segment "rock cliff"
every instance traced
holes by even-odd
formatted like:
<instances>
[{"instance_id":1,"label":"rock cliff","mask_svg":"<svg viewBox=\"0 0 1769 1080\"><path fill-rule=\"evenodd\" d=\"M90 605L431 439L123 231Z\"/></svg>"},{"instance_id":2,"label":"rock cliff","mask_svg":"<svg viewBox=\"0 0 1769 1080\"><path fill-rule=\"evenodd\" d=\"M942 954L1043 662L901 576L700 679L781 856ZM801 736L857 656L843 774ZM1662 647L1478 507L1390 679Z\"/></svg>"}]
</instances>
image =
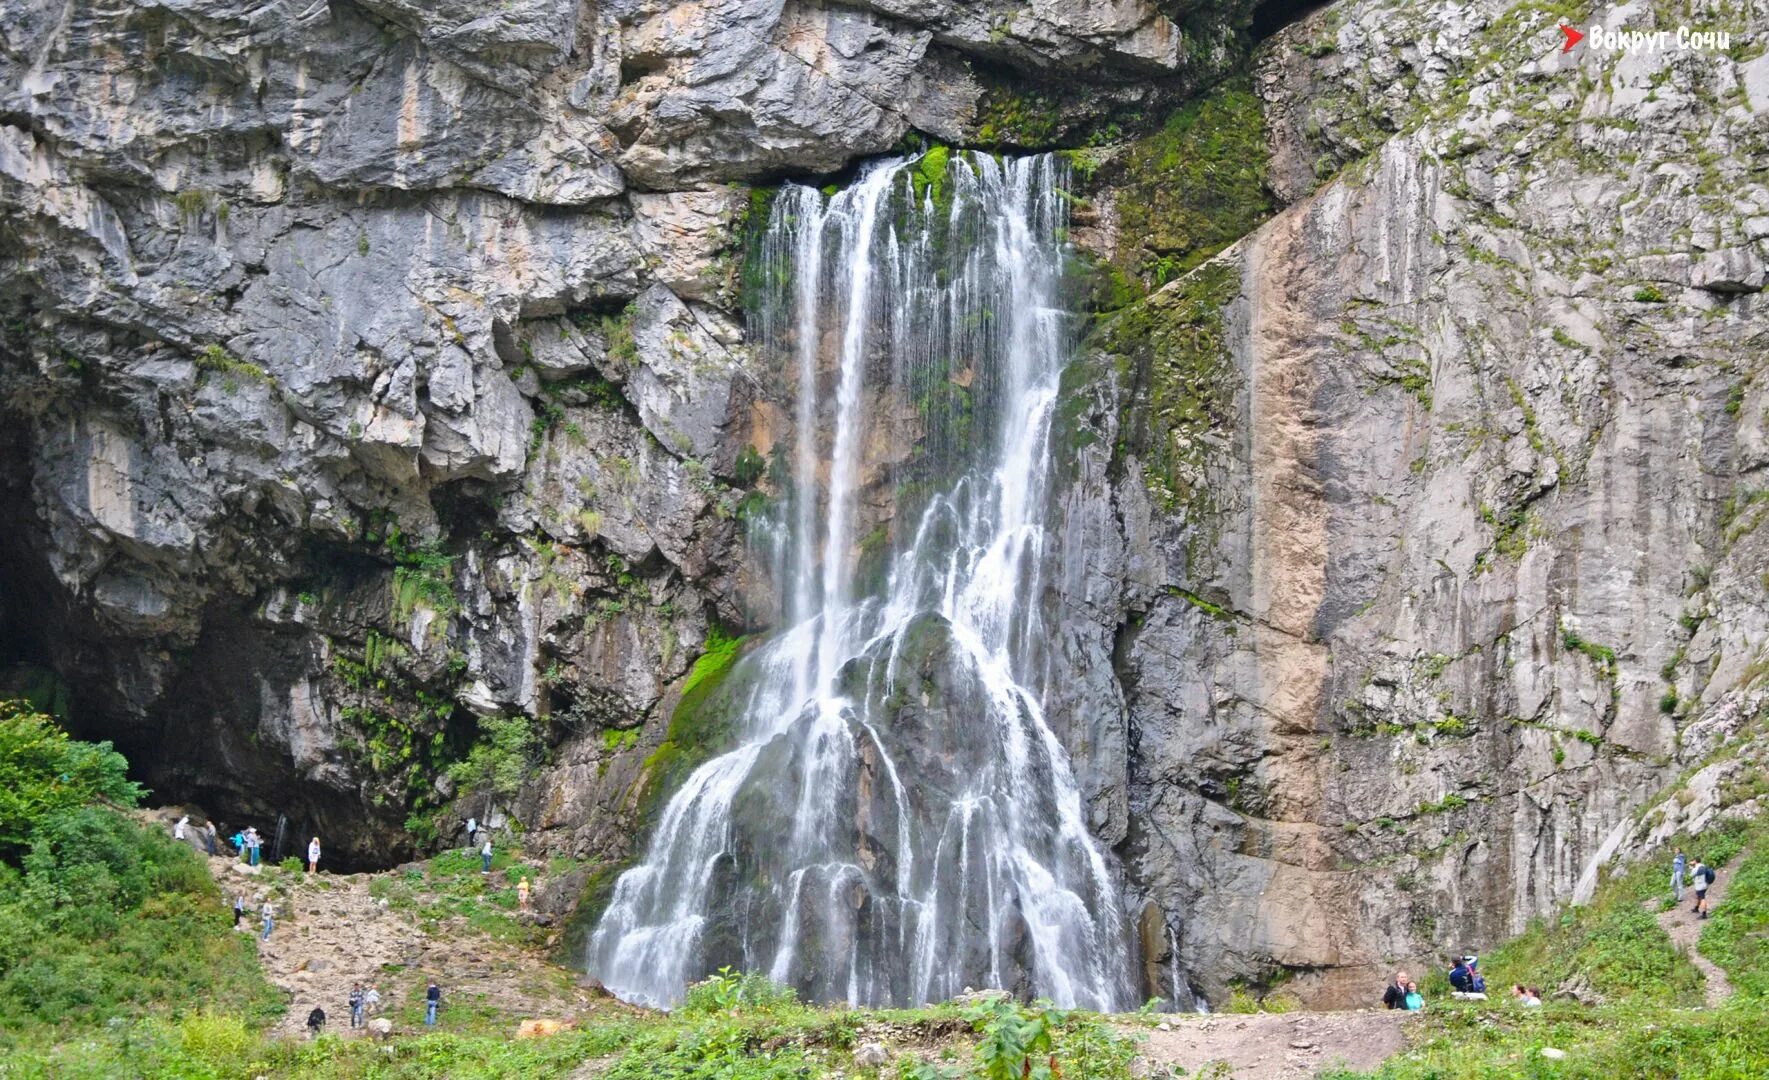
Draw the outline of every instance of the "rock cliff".
<instances>
[{"instance_id":1,"label":"rock cliff","mask_svg":"<svg viewBox=\"0 0 1769 1080\"><path fill-rule=\"evenodd\" d=\"M1657 790L1753 720L1769 619L1763 579L1764 347L1769 79L1760 12L1624 7L1607 22L1736 23L1727 53L1560 54L1553 18L1496 4L1341 0L1251 49L1249 27L1281 25L1291 6L912 0L520 0L502 5L349 0L17 1L0 13L0 506L0 648L62 681L79 734L116 739L164 796L320 831L343 865L390 865L460 810L517 818L534 844L582 859L604 885L699 731L670 719L697 656L728 663L736 635L769 627L769 567L744 540L779 489L770 472L793 442L791 386L750 349L741 302L747 250L774 180L829 177L917 138L996 149L1074 148L1075 239L1090 255L1096 327L1070 376L1052 606L1055 719L1139 905L1149 993L1296 980L1319 1000L1348 1000L1389 960L1494 937L1577 892L1592 860Z\"/></svg>"},{"instance_id":2,"label":"rock cliff","mask_svg":"<svg viewBox=\"0 0 1769 1080\"><path fill-rule=\"evenodd\" d=\"M1769 95L1759 16L1736 53L1562 54L1555 20L1493 4L1423 12L1382 4L1340 4L1287 29L1263 51L1253 83L1267 110L1272 192L1291 205L1227 251L1102 323L1072 381L1072 482L1060 511L1069 559L1060 603L1094 666L1113 665L1101 701L1125 718L1131 746L1122 773L1097 777L1102 820L1123 820L1128 876L1147 892L1143 943L1152 974L1172 951L1208 992L1283 981L1318 1002L1354 1004L1391 961L1423 962L1517 932L1529 917L1585 895L1652 795L1757 718L1768 551L1759 532L1766 243L1763 112ZM1605 23L1705 24L1719 11L1605 11ZM1106 259L1126 246L1104 226L1087 238Z\"/></svg>"}]
</instances>

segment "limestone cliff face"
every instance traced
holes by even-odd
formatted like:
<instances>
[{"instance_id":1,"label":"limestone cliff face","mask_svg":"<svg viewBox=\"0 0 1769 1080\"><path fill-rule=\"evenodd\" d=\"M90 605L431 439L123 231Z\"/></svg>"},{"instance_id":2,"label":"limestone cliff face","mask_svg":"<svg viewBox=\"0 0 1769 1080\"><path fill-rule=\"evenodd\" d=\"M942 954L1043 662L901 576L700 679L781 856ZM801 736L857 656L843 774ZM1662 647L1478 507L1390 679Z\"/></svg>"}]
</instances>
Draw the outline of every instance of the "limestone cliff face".
<instances>
[{"instance_id":1,"label":"limestone cliff face","mask_svg":"<svg viewBox=\"0 0 1769 1080\"><path fill-rule=\"evenodd\" d=\"M1596 857L1654 792L1754 718L1769 616L1763 589L1764 344L1766 66L1761 15L1740 16L1731 54L1559 55L1553 22L1507 17L1497 3L1393 5L1344 0L1262 45L1250 89L1215 87L1198 124L1254 118L1206 177L1147 132L1246 60L1248 5L908 0L520 0L500 5L399 0L173 0L105 5L22 0L0 12L0 476L0 647L66 681L83 734L117 739L162 793L261 821L284 811L348 862L389 863L461 791L440 776L507 717L523 718L542 741L545 767L521 789L483 777L470 808L517 815L535 845L607 866L628 855L677 747L668 728L683 676L716 630L766 629L767 567L746 553L744 519L777 494L766 465L792 445L790 387L749 350L739 292L757 182L836 173L915 134L989 148L1077 147L1076 239L1125 278L1172 282L1144 299L1102 287L1104 316L1070 377L1056 555L1050 706L1139 905L1149 992L1169 993L1174 962L1206 996L1288 972L1320 1000L1349 1000L1387 960L1490 939L1577 890ZM1671 14L1632 6L1604 17L1640 27ZM1193 265L1282 206L1277 215L1215 260Z\"/></svg>"},{"instance_id":2,"label":"limestone cliff face","mask_svg":"<svg viewBox=\"0 0 1769 1080\"><path fill-rule=\"evenodd\" d=\"M746 564L743 519L774 493L762 467L790 445L788 387L749 355L738 292L752 179L834 172L919 132L1004 146L1048 140L1108 107L1172 99L1244 57L1246 10L1230 3L1176 20L1154 3L828 4L812 0L526 0L500 5L369 0L91 4L21 0L0 11L0 271L3 278L4 580L0 601L6 659L53 670L68 684L81 733L117 739L164 797L199 799L226 819L287 814L346 862L386 863L409 854L408 814L420 825L459 793L441 774L502 717L531 717L552 766L518 800L535 842L596 861L625 855L657 778L642 765L665 737L672 692L714 627L765 626L767 582ZM1005 83L1057 78L1079 112L1003 90ZM500 783L500 814L519 794Z\"/></svg>"},{"instance_id":3,"label":"limestone cliff face","mask_svg":"<svg viewBox=\"0 0 1769 1080\"><path fill-rule=\"evenodd\" d=\"M1207 993L1290 974L1303 995L1335 1004L1362 1000L1383 966L1491 942L1588 889L1651 796L1755 717L1764 645L1766 544L1760 534L1768 192L1763 183L1769 78L1756 16L1737 55L1560 55L1554 22L1520 20L1489 4L1414 23L1385 5L1341 4L1287 30L1265 48L1255 85L1267 103L1275 191L1294 204L1230 250L1102 325L1078 385L1072 482L1057 515L1068 540L1062 608L1110 653L1130 742L1125 774L1096 777L1102 800L1125 799L1127 867L1147 899L1143 941L1153 977L1171 948ZM1655 17L1631 7L1601 16L1632 25Z\"/></svg>"}]
</instances>

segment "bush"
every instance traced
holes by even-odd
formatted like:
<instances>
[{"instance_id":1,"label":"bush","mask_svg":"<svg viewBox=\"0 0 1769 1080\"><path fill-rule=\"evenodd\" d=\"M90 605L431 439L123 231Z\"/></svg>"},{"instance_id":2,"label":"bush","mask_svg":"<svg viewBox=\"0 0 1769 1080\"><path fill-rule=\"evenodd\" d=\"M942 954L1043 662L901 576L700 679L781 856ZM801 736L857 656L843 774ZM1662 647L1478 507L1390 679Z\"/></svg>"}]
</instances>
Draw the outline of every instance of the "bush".
<instances>
[{"instance_id":1,"label":"bush","mask_svg":"<svg viewBox=\"0 0 1769 1080\"><path fill-rule=\"evenodd\" d=\"M0 759L8 854L24 853L15 866L0 861L0 1043L22 1036L36 1042L47 1028L58 1037L115 1019L182 1011L213 1000L254 1019L274 1016L279 1007L277 995L262 978L251 943L230 931L221 899L199 857L187 846L135 822L112 804L133 805L141 790L126 779L126 761L107 745L73 741L42 716L11 702L0 707Z\"/></svg>"},{"instance_id":2,"label":"bush","mask_svg":"<svg viewBox=\"0 0 1769 1080\"><path fill-rule=\"evenodd\" d=\"M144 794L140 786L126 779L127 762L108 742L90 743L73 740L50 719L20 700L0 700L0 859L15 859L23 850L37 824L53 814L101 800L132 808Z\"/></svg>"},{"instance_id":3,"label":"bush","mask_svg":"<svg viewBox=\"0 0 1769 1080\"><path fill-rule=\"evenodd\" d=\"M797 1005L796 993L792 988L777 984L761 974L735 972L731 967L725 967L715 974L689 987L677 1012L685 1016L691 1016L728 1013L741 1008L766 1010Z\"/></svg>"}]
</instances>

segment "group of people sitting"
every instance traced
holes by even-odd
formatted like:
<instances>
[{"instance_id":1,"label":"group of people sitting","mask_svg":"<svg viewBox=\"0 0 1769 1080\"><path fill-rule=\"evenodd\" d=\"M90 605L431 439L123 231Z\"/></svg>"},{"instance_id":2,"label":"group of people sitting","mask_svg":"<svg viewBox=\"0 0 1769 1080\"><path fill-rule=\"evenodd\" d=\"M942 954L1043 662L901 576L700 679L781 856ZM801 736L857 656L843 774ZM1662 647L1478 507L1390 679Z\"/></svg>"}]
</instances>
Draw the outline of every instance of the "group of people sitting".
<instances>
[{"instance_id":1,"label":"group of people sitting","mask_svg":"<svg viewBox=\"0 0 1769 1080\"><path fill-rule=\"evenodd\" d=\"M1471 954L1453 957L1448 975L1452 998L1483 1000L1487 999L1487 983L1478 966L1480 958ZM1396 971L1394 978L1385 990L1382 1001L1385 1008L1415 1011L1424 1008L1424 998L1416 982L1410 979L1406 971ZM1513 1000L1524 1006L1538 1006L1542 1004L1540 989L1517 984L1512 987L1511 995Z\"/></svg>"}]
</instances>

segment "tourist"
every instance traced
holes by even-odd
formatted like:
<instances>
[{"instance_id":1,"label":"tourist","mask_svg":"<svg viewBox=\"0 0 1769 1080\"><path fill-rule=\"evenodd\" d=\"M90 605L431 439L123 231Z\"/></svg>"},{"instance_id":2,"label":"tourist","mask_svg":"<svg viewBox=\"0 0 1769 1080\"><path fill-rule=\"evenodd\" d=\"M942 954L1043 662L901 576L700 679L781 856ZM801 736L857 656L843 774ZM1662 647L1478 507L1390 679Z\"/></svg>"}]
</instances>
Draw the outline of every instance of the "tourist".
<instances>
[{"instance_id":1,"label":"tourist","mask_svg":"<svg viewBox=\"0 0 1769 1080\"><path fill-rule=\"evenodd\" d=\"M1522 1005L1528 1007L1538 1007L1542 1005L1541 992L1539 988L1529 987L1525 987L1525 995L1521 1002Z\"/></svg>"},{"instance_id":2,"label":"tourist","mask_svg":"<svg viewBox=\"0 0 1769 1080\"><path fill-rule=\"evenodd\" d=\"M1403 1001L1403 1006L1406 1011L1418 1011L1423 1009L1424 1000L1418 989L1416 982L1407 982L1406 991Z\"/></svg>"},{"instance_id":3,"label":"tourist","mask_svg":"<svg viewBox=\"0 0 1769 1080\"><path fill-rule=\"evenodd\" d=\"M243 860L247 857L247 853L245 843L245 834L243 830L232 835L230 842L234 850Z\"/></svg>"},{"instance_id":4,"label":"tourist","mask_svg":"<svg viewBox=\"0 0 1769 1080\"><path fill-rule=\"evenodd\" d=\"M1454 992L1466 993L1472 991L1473 981L1473 975L1468 965L1468 957L1456 957L1448 975L1449 982Z\"/></svg>"},{"instance_id":5,"label":"tourist","mask_svg":"<svg viewBox=\"0 0 1769 1080\"><path fill-rule=\"evenodd\" d=\"M517 890L519 906L519 911L526 914L530 912L531 886L525 874L520 878Z\"/></svg>"},{"instance_id":6,"label":"tourist","mask_svg":"<svg viewBox=\"0 0 1769 1080\"><path fill-rule=\"evenodd\" d=\"M243 920L246 903L243 893L237 893L233 905L233 916L234 916L233 927L237 930Z\"/></svg>"},{"instance_id":7,"label":"tourist","mask_svg":"<svg viewBox=\"0 0 1769 1080\"><path fill-rule=\"evenodd\" d=\"M477 841L478 824L475 817L469 816L465 822L465 829L467 834L469 850L476 845Z\"/></svg>"},{"instance_id":8,"label":"tourist","mask_svg":"<svg viewBox=\"0 0 1769 1080\"><path fill-rule=\"evenodd\" d=\"M482 874L489 874L492 866L493 848L492 840L488 837L484 843L480 853L482 858Z\"/></svg>"},{"instance_id":9,"label":"tourist","mask_svg":"<svg viewBox=\"0 0 1769 1080\"><path fill-rule=\"evenodd\" d=\"M1692 882L1696 892L1696 909L1701 919L1707 919L1709 912L1708 894L1717 876L1713 867L1698 860Z\"/></svg>"},{"instance_id":10,"label":"tourist","mask_svg":"<svg viewBox=\"0 0 1769 1080\"><path fill-rule=\"evenodd\" d=\"M437 1021L437 1013L441 998L441 992L436 982L432 980L428 985L426 993L426 1014L425 1025L434 1026Z\"/></svg>"},{"instance_id":11,"label":"tourist","mask_svg":"<svg viewBox=\"0 0 1769 1080\"><path fill-rule=\"evenodd\" d=\"M350 1011L350 1025L353 1029L362 1027L364 1023L365 995L362 983L358 982L354 983L347 999Z\"/></svg>"},{"instance_id":12,"label":"tourist","mask_svg":"<svg viewBox=\"0 0 1769 1080\"><path fill-rule=\"evenodd\" d=\"M1674 853L1671 882L1672 886L1674 903L1679 903L1683 900L1686 868L1687 863L1686 856L1680 847L1674 849Z\"/></svg>"},{"instance_id":13,"label":"tourist","mask_svg":"<svg viewBox=\"0 0 1769 1080\"><path fill-rule=\"evenodd\" d=\"M208 856L213 857L217 855L218 843L218 830L214 822L210 821L205 824L203 831L203 837Z\"/></svg>"},{"instance_id":14,"label":"tourist","mask_svg":"<svg viewBox=\"0 0 1769 1080\"><path fill-rule=\"evenodd\" d=\"M308 862L308 871L310 875L316 873L317 865L321 855L321 847L319 839L316 835L311 840L307 850Z\"/></svg>"},{"instance_id":15,"label":"tourist","mask_svg":"<svg viewBox=\"0 0 1769 1080\"><path fill-rule=\"evenodd\" d=\"M249 864L253 866L259 865L261 853L261 840L254 827L247 827L245 838L249 856Z\"/></svg>"},{"instance_id":16,"label":"tourist","mask_svg":"<svg viewBox=\"0 0 1769 1080\"><path fill-rule=\"evenodd\" d=\"M1385 990L1382 999L1384 1006L1391 1010L1404 1008L1406 992L1405 988L1408 982L1407 972L1397 970L1393 980Z\"/></svg>"},{"instance_id":17,"label":"tourist","mask_svg":"<svg viewBox=\"0 0 1769 1080\"><path fill-rule=\"evenodd\" d=\"M317 1038L321 1032L326 1020L326 1015L321 1007L316 1006L310 1013L305 1024L313 1038Z\"/></svg>"},{"instance_id":18,"label":"tourist","mask_svg":"<svg viewBox=\"0 0 1769 1080\"><path fill-rule=\"evenodd\" d=\"M270 899L266 898L263 903L261 911L263 926L261 940L267 940L274 927L274 908Z\"/></svg>"},{"instance_id":19,"label":"tourist","mask_svg":"<svg viewBox=\"0 0 1769 1080\"><path fill-rule=\"evenodd\" d=\"M1483 1000L1486 995L1486 982L1483 975L1478 971L1478 956L1469 956L1464 958L1470 972L1470 995L1477 995Z\"/></svg>"},{"instance_id":20,"label":"tourist","mask_svg":"<svg viewBox=\"0 0 1769 1080\"><path fill-rule=\"evenodd\" d=\"M366 1012L371 1016L378 1015L381 997L377 986L372 982L367 986L364 996L364 1004Z\"/></svg>"},{"instance_id":21,"label":"tourist","mask_svg":"<svg viewBox=\"0 0 1769 1080\"><path fill-rule=\"evenodd\" d=\"M186 832L189 821L189 817L187 814L180 817L175 824L173 832L173 839L183 842L186 838Z\"/></svg>"}]
</instances>

